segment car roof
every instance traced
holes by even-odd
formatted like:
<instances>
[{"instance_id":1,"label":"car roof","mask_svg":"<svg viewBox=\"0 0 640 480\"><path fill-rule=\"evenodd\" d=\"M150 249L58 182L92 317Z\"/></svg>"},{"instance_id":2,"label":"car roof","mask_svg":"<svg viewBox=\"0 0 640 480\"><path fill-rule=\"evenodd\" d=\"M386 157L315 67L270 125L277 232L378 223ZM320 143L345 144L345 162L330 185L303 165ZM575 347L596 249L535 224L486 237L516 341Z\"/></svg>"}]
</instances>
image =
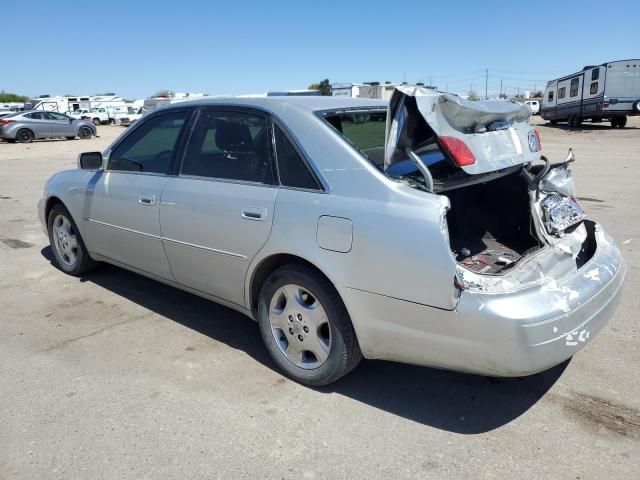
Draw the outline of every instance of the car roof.
<instances>
[{"instance_id":1,"label":"car roof","mask_svg":"<svg viewBox=\"0 0 640 480\"><path fill-rule=\"evenodd\" d=\"M190 105L200 106L215 105L244 106L257 108L271 111L276 110L280 110L285 107L311 112L315 111L339 109L368 108L374 107L387 108L388 102L382 100L333 96L266 96L264 97L212 97L178 102L168 105L159 108L164 109Z\"/></svg>"}]
</instances>

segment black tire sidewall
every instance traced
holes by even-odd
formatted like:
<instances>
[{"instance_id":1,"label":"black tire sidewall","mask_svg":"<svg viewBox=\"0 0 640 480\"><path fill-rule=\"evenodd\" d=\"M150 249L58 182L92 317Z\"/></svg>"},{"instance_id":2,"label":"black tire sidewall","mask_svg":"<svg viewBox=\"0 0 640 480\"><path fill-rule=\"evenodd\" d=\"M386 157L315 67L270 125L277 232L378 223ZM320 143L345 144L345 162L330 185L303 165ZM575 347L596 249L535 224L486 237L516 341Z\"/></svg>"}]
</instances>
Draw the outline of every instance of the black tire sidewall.
<instances>
[{"instance_id":1,"label":"black tire sidewall","mask_svg":"<svg viewBox=\"0 0 640 480\"><path fill-rule=\"evenodd\" d=\"M47 227L50 244L55 260L56 266L61 270L69 275L78 276L87 272L92 262L78 229L72 217L66 208L60 204L53 207L49 213L47 221ZM76 235L76 239L78 244L77 255L77 263L71 268L60 259L59 254L55 246L53 235L53 220L59 215L63 215L68 219L72 226Z\"/></svg>"},{"instance_id":2,"label":"black tire sidewall","mask_svg":"<svg viewBox=\"0 0 640 480\"><path fill-rule=\"evenodd\" d=\"M90 139L92 135L92 133L89 127L80 127L80 129L78 131L78 137L81 139ZM87 130L90 132L87 136L83 136L82 132Z\"/></svg>"},{"instance_id":3,"label":"black tire sidewall","mask_svg":"<svg viewBox=\"0 0 640 480\"><path fill-rule=\"evenodd\" d=\"M20 129L16 134L16 140L20 143L30 143L34 138L34 134L28 129ZM28 140L23 141L21 138L21 133L24 132L28 132L29 136Z\"/></svg>"},{"instance_id":4,"label":"black tire sidewall","mask_svg":"<svg viewBox=\"0 0 640 480\"><path fill-rule=\"evenodd\" d=\"M345 309L336 291L317 273L304 268L284 267L272 273L265 283L260 294L258 308L258 322L264 343L271 357L281 370L289 377L301 383L314 386L326 385L338 379L349 371L349 356L355 354L347 348L345 337L352 337L352 343L358 350L356 354L360 355L352 325ZM295 365L285 356L276 343L271 330L268 314L270 303L273 296L278 289L287 284L296 284L306 289L320 301L328 316L332 340L329 355L324 364L314 369L304 369Z\"/></svg>"}]
</instances>

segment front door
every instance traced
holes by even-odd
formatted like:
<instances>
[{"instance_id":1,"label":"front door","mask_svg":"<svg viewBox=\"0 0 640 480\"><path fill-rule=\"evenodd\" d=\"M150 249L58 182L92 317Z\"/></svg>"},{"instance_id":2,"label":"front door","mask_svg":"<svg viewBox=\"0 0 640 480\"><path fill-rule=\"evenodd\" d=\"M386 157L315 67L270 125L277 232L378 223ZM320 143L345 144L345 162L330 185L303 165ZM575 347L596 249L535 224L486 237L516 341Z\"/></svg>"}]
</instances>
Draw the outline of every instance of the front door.
<instances>
[{"instance_id":1,"label":"front door","mask_svg":"<svg viewBox=\"0 0 640 480\"><path fill-rule=\"evenodd\" d=\"M89 250L136 269L163 278L172 279L162 241L159 217L159 204L162 192L169 179L168 174L179 150L180 140L192 110L185 109L152 116L123 139L108 155L107 169L95 178L87 192L87 202L84 215L87 243Z\"/></svg>"},{"instance_id":2,"label":"front door","mask_svg":"<svg viewBox=\"0 0 640 480\"><path fill-rule=\"evenodd\" d=\"M70 118L66 116L59 113L53 112L45 112L46 119L49 121L50 127L50 132L51 136L58 137L75 136L76 132L73 131L72 124Z\"/></svg>"},{"instance_id":3,"label":"front door","mask_svg":"<svg viewBox=\"0 0 640 480\"><path fill-rule=\"evenodd\" d=\"M249 263L268 239L271 229L276 193L272 172L270 122L263 114L241 109L232 111L206 108L200 111L187 146L179 176L169 180L161 196L160 215L164 244L174 277L181 284L231 302L244 306L244 283Z\"/></svg>"}]
</instances>

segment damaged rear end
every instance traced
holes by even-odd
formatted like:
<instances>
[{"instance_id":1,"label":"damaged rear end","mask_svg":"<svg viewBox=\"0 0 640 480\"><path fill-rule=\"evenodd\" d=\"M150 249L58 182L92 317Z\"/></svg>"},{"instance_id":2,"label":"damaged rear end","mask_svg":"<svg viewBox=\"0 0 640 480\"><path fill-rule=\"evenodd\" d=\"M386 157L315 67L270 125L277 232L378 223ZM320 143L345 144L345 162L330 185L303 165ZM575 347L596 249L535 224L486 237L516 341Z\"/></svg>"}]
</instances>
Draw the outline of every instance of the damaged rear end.
<instances>
[{"instance_id":1,"label":"damaged rear end","mask_svg":"<svg viewBox=\"0 0 640 480\"><path fill-rule=\"evenodd\" d=\"M483 365L467 368L453 365L454 368L500 375L523 375L546 369L568 358L606 323L618 298L625 271L623 260L612 239L594 221L588 220L576 200L570 164L574 159L572 153L562 162L552 163L542 155L539 134L529 123L530 110L525 106L505 101L468 102L456 96L417 87L397 89L391 100L387 117L384 168L389 177L418 189L448 198L446 224L450 251L456 266L455 288L459 299L456 308L461 322L468 322L478 344L477 360ZM482 321L490 331L480 333L477 325ZM496 351L495 339L500 339L501 351Z\"/></svg>"}]
</instances>

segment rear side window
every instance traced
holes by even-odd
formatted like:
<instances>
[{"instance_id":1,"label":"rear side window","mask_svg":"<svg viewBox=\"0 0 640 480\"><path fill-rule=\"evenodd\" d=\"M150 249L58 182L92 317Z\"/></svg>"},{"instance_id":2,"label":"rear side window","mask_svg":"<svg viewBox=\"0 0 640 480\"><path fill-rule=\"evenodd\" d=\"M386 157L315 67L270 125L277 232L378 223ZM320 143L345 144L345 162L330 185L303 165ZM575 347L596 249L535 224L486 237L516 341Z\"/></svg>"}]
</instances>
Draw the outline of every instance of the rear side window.
<instances>
[{"instance_id":1,"label":"rear side window","mask_svg":"<svg viewBox=\"0 0 640 480\"><path fill-rule=\"evenodd\" d=\"M562 99L565 98L566 94L566 87L561 87L558 91L558 99Z\"/></svg>"},{"instance_id":2,"label":"rear side window","mask_svg":"<svg viewBox=\"0 0 640 480\"><path fill-rule=\"evenodd\" d=\"M549 91L548 94L548 101L551 102L552 102L554 97L554 93L553 91Z\"/></svg>"},{"instance_id":3,"label":"rear side window","mask_svg":"<svg viewBox=\"0 0 640 480\"><path fill-rule=\"evenodd\" d=\"M590 88L590 94L592 95L597 93L598 91L598 82L592 82Z\"/></svg>"},{"instance_id":4,"label":"rear side window","mask_svg":"<svg viewBox=\"0 0 640 480\"><path fill-rule=\"evenodd\" d=\"M274 126L274 130L276 147L276 155L280 179L280 183L285 186L308 189L320 190L320 187L313 174L310 170L305 161L278 126Z\"/></svg>"},{"instance_id":5,"label":"rear side window","mask_svg":"<svg viewBox=\"0 0 640 480\"><path fill-rule=\"evenodd\" d=\"M571 80L570 89L570 97L574 97L578 95L579 85L579 78L574 78Z\"/></svg>"},{"instance_id":6,"label":"rear side window","mask_svg":"<svg viewBox=\"0 0 640 480\"><path fill-rule=\"evenodd\" d=\"M44 120L45 118L45 113L41 112L33 112L29 114L24 115L26 116L24 117L31 119Z\"/></svg>"},{"instance_id":7,"label":"rear side window","mask_svg":"<svg viewBox=\"0 0 640 480\"><path fill-rule=\"evenodd\" d=\"M383 166L384 160L385 131L386 125L386 110L375 110L371 111L345 112L328 113L323 118L339 132L353 145L364 154L367 159L380 168Z\"/></svg>"},{"instance_id":8,"label":"rear side window","mask_svg":"<svg viewBox=\"0 0 640 480\"><path fill-rule=\"evenodd\" d=\"M177 153L178 139L192 111L182 110L163 114L150 118L144 122L121 142L110 155L108 170L143 172L148 173L167 173Z\"/></svg>"},{"instance_id":9,"label":"rear side window","mask_svg":"<svg viewBox=\"0 0 640 480\"><path fill-rule=\"evenodd\" d=\"M247 112L228 112L212 110L202 110L190 138L181 171L183 175L274 184L270 155L270 137L267 119L262 116Z\"/></svg>"}]
</instances>

